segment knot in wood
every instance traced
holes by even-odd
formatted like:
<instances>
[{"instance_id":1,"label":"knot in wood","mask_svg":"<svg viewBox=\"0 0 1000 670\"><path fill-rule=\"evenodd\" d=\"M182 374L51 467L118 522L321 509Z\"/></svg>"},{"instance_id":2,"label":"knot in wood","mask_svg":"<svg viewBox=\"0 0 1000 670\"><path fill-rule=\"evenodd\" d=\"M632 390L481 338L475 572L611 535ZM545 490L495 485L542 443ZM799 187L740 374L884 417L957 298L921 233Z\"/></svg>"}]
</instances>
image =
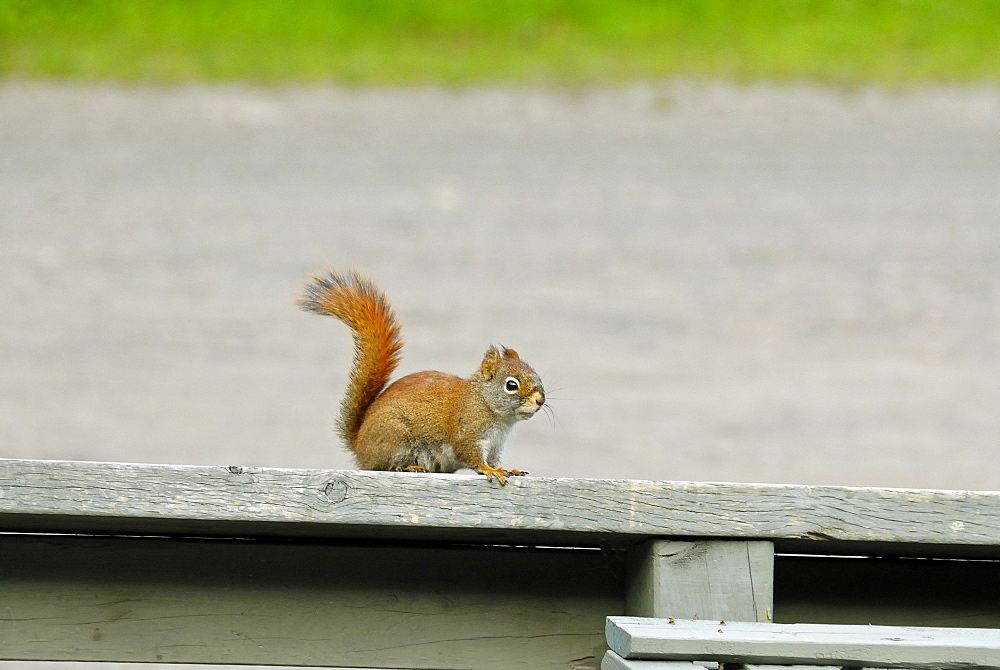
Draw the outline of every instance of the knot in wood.
<instances>
[{"instance_id":1,"label":"knot in wood","mask_svg":"<svg viewBox=\"0 0 1000 670\"><path fill-rule=\"evenodd\" d=\"M323 495L331 501L336 503L341 502L346 499L348 491L348 487L345 482L338 480L334 480L327 482L323 488Z\"/></svg>"}]
</instances>

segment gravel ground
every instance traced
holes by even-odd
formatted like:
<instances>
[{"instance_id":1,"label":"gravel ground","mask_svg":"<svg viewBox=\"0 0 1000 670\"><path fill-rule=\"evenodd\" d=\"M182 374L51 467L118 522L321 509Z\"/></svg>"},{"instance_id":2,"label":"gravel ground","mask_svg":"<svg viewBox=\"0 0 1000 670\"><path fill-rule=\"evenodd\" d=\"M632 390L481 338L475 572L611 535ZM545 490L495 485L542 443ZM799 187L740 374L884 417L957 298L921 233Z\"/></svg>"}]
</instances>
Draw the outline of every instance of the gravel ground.
<instances>
[{"instance_id":1,"label":"gravel ground","mask_svg":"<svg viewBox=\"0 0 1000 670\"><path fill-rule=\"evenodd\" d=\"M330 428L352 350L344 325L297 311L290 303L307 271L353 265L380 279L404 321L404 373L429 368L469 374L490 342L515 347L549 384L554 420L542 415L518 428L505 463L536 475L988 489L1000 489L1000 89L938 87L891 93L817 88L674 84L590 91L188 87L158 89L7 82L0 91L0 457L336 468L353 467Z\"/></svg>"}]
</instances>

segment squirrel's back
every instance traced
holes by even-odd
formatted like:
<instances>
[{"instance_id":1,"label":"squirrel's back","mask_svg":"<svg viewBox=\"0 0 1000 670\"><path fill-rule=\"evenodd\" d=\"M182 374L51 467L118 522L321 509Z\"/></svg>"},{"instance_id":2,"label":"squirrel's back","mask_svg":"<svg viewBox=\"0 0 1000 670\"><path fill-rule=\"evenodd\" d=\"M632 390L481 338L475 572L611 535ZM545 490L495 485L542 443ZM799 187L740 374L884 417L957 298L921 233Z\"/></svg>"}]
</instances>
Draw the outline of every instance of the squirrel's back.
<instances>
[{"instance_id":1,"label":"squirrel's back","mask_svg":"<svg viewBox=\"0 0 1000 670\"><path fill-rule=\"evenodd\" d=\"M338 427L347 444L353 447L368 408L386 385L390 376L398 364L403 344L397 319L385 295L375 283L353 271L343 274L330 271L320 276L312 275L297 303L302 309L338 318L353 330L355 350L354 363L346 393L341 406Z\"/></svg>"}]
</instances>

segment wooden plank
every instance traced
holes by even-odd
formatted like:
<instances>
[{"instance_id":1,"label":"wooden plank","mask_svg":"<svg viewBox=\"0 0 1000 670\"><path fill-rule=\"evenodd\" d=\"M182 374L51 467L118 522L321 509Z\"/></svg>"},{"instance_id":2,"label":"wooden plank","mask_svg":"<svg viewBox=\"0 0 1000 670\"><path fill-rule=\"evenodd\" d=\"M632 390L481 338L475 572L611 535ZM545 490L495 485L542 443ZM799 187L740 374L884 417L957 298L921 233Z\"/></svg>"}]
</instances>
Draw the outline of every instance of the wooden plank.
<instances>
[{"instance_id":1,"label":"wooden plank","mask_svg":"<svg viewBox=\"0 0 1000 670\"><path fill-rule=\"evenodd\" d=\"M775 560L774 620L778 623L811 623L1000 628L1000 561L941 560L917 558L859 558L804 556L778 556Z\"/></svg>"},{"instance_id":2,"label":"wooden plank","mask_svg":"<svg viewBox=\"0 0 1000 670\"><path fill-rule=\"evenodd\" d=\"M659 661L623 659L612 651L607 651L600 670L718 670L719 664L707 664L684 661ZM841 666L795 665L774 665L736 664L739 670L843 670Z\"/></svg>"},{"instance_id":3,"label":"wooden plank","mask_svg":"<svg viewBox=\"0 0 1000 670\"><path fill-rule=\"evenodd\" d=\"M624 659L613 652L609 650L605 655L601 665L601 670L718 670L719 664L706 662L702 663L687 661L664 661ZM773 665L737 664L740 670L842 670L841 666L793 665Z\"/></svg>"},{"instance_id":4,"label":"wooden plank","mask_svg":"<svg viewBox=\"0 0 1000 670\"><path fill-rule=\"evenodd\" d=\"M691 542L655 540L630 554L626 606L626 612L631 616L754 621L768 621L773 613L773 587L774 555L772 542L720 540Z\"/></svg>"},{"instance_id":5,"label":"wooden plank","mask_svg":"<svg viewBox=\"0 0 1000 670\"><path fill-rule=\"evenodd\" d=\"M774 540L777 551L870 553L875 552L1000 557L1000 492L970 492L806 486L528 478L513 478L505 488L480 476L255 468L119 464L81 462L0 460L0 530L51 532L88 532L454 540L557 545L604 546L618 542L628 544L656 537Z\"/></svg>"},{"instance_id":6,"label":"wooden plank","mask_svg":"<svg viewBox=\"0 0 1000 670\"><path fill-rule=\"evenodd\" d=\"M772 624L752 622L710 622L698 620L669 620L628 617L608 617L607 637L610 648L623 658L677 660L693 660L707 658L721 662L790 665L800 664L813 665L867 666L891 668L948 669L969 668L1000 669L1000 630L984 629L937 628L803 624Z\"/></svg>"},{"instance_id":7,"label":"wooden plank","mask_svg":"<svg viewBox=\"0 0 1000 670\"><path fill-rule=\"evenodd\" d=\"M608 567L599 550L401 546L395 545L298 544L278 542L0 535L0 659L285 665L403 668L596 668L605 650L605 614L623 609L621 572Z\"/></svg>"},{"instance_id":8,"label":"wooden plank","mask_svg":"<svg viewBox=\"0 0 1000 670\"><path fill-rule=\"evenodd\" d=\"M718 670L718 663L709 664L686 661L658 661L625 659L619 656L615 652L608 650L605 655L600 666L600 670ZM813 668L809 670L817 670Z\"/></svg>"}]
</instances>

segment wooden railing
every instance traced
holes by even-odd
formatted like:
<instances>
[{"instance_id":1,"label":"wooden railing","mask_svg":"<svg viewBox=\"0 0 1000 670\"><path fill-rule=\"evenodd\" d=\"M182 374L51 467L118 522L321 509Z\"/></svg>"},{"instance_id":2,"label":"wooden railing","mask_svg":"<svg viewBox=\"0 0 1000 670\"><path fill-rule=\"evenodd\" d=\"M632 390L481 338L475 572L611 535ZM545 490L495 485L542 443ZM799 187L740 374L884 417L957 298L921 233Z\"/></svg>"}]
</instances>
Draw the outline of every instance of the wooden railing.
<instances>
[{"instance_id":1,"label":"wooden railing","mask_svg":"<svg viewBox=\"0 0 1000 670\"><path fill-rule=\"evenodd\" d=\"M10 460L0 460L0 659L253 664L401 668L596 668L605 656L607 618L621 616L782 623L863 624L1000 629L1000 493L805 486L515 478L503 488L479 476Z\"/></svg>"}]
</instances>

